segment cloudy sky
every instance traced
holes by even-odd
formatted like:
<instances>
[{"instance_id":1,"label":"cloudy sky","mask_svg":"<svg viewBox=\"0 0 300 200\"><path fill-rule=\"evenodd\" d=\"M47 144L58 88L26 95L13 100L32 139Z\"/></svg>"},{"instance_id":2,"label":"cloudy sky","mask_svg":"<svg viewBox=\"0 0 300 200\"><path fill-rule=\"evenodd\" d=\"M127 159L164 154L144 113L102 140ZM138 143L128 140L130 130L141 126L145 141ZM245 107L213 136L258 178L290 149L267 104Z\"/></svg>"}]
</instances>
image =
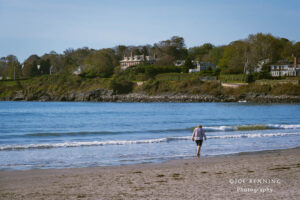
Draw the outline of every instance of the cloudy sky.
<instances>
[{"instance_id":1,"label":"cloudy sky","mask_svg":"<svg viewBox=\"0 0 300 200\"><path fill-rule=\"evenodd\" d=\"M167 39L175 35L184 37L187 47L197 46L207 42L217 45L227 44L234 40L247 38L249 34L261 32L268 33L294 41L300 41L300 1L295 0L179 0L0 0L0 57L15 54L21 62L32 54L42 55L53 50L61 54L66 48L76 48L87 47L97 49L112 47L120 44L127 45L137 45L150 44Z\"/></svg>"}]
</instances>

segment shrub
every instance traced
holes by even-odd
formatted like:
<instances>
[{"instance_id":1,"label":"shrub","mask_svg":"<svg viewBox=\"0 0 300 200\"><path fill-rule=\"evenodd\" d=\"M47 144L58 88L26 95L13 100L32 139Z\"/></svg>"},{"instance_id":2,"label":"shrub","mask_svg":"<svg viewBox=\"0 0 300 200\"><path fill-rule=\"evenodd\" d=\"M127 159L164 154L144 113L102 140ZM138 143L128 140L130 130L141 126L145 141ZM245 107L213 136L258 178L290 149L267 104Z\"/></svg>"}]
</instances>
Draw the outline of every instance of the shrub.
<instances>
[{"instance_id":1,"label":"shrub","mask_svg":"<svg viewBox=\"0 0 300 200\"><path fill-rule=\"evenodd\" d=\"M246 81L247 83L251 83L255 82L255 79L253 74L247 74L246 77Z\"/></svg>"},{"instance_id":2,"label":"shrub","mask_svg":"<svg viewBox=\"0 0 300 200\"><path fill-rule=\"evenodd\" d=\"M149 78L154 78L157 74L166 73L177 73L181 72L181 67L171 66L165 66L147 65L140 65L135 68L135 72L138 73L145 73L145 75Z\"/></svg>"},{"instance_id":3,"label":"shrub","mask_svg":"<svg viewBox=\"0 0 300 200\"><path fill-rule=\"evenodd\" d=\"M223 82L245 82L246 80L246 75L244 74L229 74L231 75L226 74L222 74L217 78Z\"/></svg>"},{"instance_id":4,"label":"shrub","mask_svg":"<svg viewBox=\"0 0 300 200\"><path fill-rule=\"evenodd\" d=\"M117 94L126 94L132 92L134 84L134 83L122 77L117 77L119 78L114 77L111 81L110 83L110 87L112 88L114 93Z\"/></svg>"},{"instance_id":5,"label":"shrub","mask_svg":"<svg viewBox=\"0 0 300 200\"><path fill-rule=\"evenodd\" d=\"M271 94L276 95L283 95L281 94L290 95L299 96L300 94L300 85L290 84L292 83L288 83L286 84L273 85L272 87Z\"/></svg>"}]
</instances>

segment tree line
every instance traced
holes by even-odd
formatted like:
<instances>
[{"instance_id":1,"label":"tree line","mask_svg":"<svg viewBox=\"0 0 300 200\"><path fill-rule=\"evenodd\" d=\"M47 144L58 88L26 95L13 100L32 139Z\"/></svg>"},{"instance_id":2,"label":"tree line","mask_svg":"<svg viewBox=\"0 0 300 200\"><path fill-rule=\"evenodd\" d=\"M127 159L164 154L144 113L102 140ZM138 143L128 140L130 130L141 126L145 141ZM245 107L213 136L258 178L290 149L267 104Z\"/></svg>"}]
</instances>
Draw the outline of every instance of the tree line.
<instances>
[{"instance_id":1,"label":"tree line","mask_svg":"<svg viewBox=\"0 0 300 200\"><path fill-rule=\"evenodd\" d=\"M81 76L92 77L100 77L107 78L115 76L120 73L120 61L124 56L137 55L149 55L157 57L157 61L150 69L140 66L137 70L142 73L155 74L159 72L187 72L189 68L195 67L191 61L196 61L209 62L218 66L218 73L225 74L237 74L244 73L246 65L250 70L255 67L259 60L268 59L272 62L277 62L281 60L288 62L292 62L294 56L300 56L300 42L291 41L285 38L277 37L270 34L256 33L258 34L251 34L245 39L233 41L227 45L216 46L210 43L206 43L200 46L187 48L183 37L174 36L169 39L158 42L152 45L130 46L120 45L113 48L100 49L98 50L85 47L76 49L68 48L61 54L52 51L41 56L35 55L31 55L21 64L15 55L10 55L0 58L0 76L5 77L28 78L45 74L69 74L73 72L80 66L82 72ZM173 65L175 60L186 60L185 65L179 68Z\"/></svg>"}]
</instances>

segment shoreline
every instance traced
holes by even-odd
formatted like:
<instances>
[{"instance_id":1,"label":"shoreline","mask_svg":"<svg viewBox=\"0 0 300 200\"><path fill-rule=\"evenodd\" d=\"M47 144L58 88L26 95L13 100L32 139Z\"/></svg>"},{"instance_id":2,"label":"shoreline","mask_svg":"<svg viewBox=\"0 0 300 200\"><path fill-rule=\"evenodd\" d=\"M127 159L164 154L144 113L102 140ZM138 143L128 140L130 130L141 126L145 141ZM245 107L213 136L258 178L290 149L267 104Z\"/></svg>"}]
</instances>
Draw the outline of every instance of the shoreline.
<instances>
[{"instance_id":1,"label":"shoreline","mask_svg":"<svg viewBox=\"0 0 300 200\"><path fill-rule=\"evenodd\" d=\"M160 164L142 164L81 168L47 169L37 169L22 171L0 171L0 198L7 199L69 199L73 198L90 199L198 199L234 199L238 198L247 199L295 199L300 193L298 186L300 185L300 147L295 148L272 150L253 152L248 152L210 157L199 157L201 158L171 160ZM265 182L256 184L249 183L249 179L262 179L269 180L269 184ZM280 183L270 183L273 179L279 180ZM254 189L259 189L255 194ZM254 191L246 191L247 188Z\"/></svg>"},{"instance_id":2,"label":"shoreline","mask_svg":"<svg viewBox=\"0 0 300 200\"><path fill-rule=\"evenodd\" d=\"M29 97L17 94L14 96L8 97L4 97L0 98L0 101L9 101L38 102L124 102L131 103L135 102L148 103L156 102L179 103L196 103L205 102L224 103L228 102L245 103L282 103L295 104L300 103L300 96L296 96L282 95L278 96L268 95L254 95L256 94L249 95L231 96L227 96L219 95L221 96L205 95L167 95L169 94L155 95L151 96L149 95L133 93L121 95L103 95L105 96L95 94L96 91L89 91L85 93L81 93L74 95L52 96L48 95L36 96Z\"/></svg>"},{"instance_id":3,"label":"shoreline","mask_svg":"<svg viewBox=\"0 0 300 200\"><path fill-rule=\"evenodd\" d=\"M221 95L201 94L169 93L163 93L155 95L148 95L144 93L115 94L111 90L98 88L93 90L83 91L70 91L63 94L58 94L54 92L48 91L44 91L27 93L27 92L20 90L11 94L10 96L6 96L0 97L0 101L44 101L49 102L56 101L61 102L65 101L70 102L240 102L263 103L300 103L300 96L298 95L290 96L292 95L271 95L263 93L247 93L235 94Z\"/></svg>"},{"instance_id":4,"label":"shoreline","mask_svg":"<svg viewBox=\"0 0 300 200\"><path fill-rule=\"evenodd\" d=\"M52 168L45 168L25 169L0 169L0 175L2 171L3 172L24 171L24 172L28 171L41 170L68 170L79 169L108 168L115 168L135 166L143 165L141 166L148 165L166 165L170 162L176 162L176 161L180 162L192 160L194 159L193 156L189 156L186 158L181 158L181 157L170 159L165 160L158 162L135 163L131 164L122 164L110 165L94 166L76 167L72 167ZM201 157L203 159L218 158L236 156L247 155L264 154L276 152L276 151L287 150L299 149L300 152L300 146L295 147L278 149L271 149L265 150L249 151L241 152L224 154L212 155L208 155Z\"/></svg>"}]
</instances>

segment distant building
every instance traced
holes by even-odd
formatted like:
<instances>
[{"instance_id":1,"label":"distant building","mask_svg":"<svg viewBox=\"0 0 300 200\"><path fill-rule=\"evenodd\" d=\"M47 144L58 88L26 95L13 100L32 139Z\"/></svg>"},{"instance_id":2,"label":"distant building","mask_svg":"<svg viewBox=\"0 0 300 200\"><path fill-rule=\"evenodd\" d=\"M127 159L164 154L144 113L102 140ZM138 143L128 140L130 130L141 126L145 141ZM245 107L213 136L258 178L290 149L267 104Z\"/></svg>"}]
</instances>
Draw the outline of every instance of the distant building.
<instances>
[{"instance_id":1,"label":"distant building","mask_svg":"<svg viewBox=\"0 0 300 200\"><path fill-rule=\"evenodd\" d=\"M82 69L80 65L76 70L71 73L75 75L80 75L82 73Z\"/></svg>"},{"instance_id":2,"label":"distant building","mask_svg":"<svg viewBox=\"0 0 300 200\"><path fill-rule=\"evenodd\" d=\"M175 62L174 60L174 65L178 67L179 66L183 66L185 64L185 60L176 60Z\"/></svg>"},{"instance_id":3,"label":"distant building","mask_svg":"<svg viewBox=\"0 0 300 200\"><path fill-rule=\"evenodd\" d=\"M270 72L271 76L275 77L284 76L300 76L300 64L298 64L298 60L297 57L294 57L294 62L290 62L290 63L287 62L283 63L279 63L271 64L270 67Z\"/></svg>"},{"instance_id":4,"label":"distant building","mask_svg":"<svg viewBox=\"0 0 300 200\"><path fill-rule=\"evenodd\" d=\"M136 66L142 64L153 64L156 60L155 58L151 56L138 55L132 56L133 55L126 57L125 55L123 59L123 60L120 61L121 69L125 70L126 69L129 67L134 66Z\"/></svg>"},{"instance_id":5,"label":"distant building","mask_svg":"<svg viewBox=\"0 0 300 200\"><path fill-rule=\"evenodd\" d=\"M183 66L185 64L185 60L176 60L176 62L175 60L173 64L178 67L181 66ZM193 65L196 65L196 61L193 60L191 61Z\"/></svg>"},{"instance_id":6,"label":"distant building","mask_svg":"<svg viewBox=\"0 0 300 200\"><path fill-rule=\"evenodd\" d=\"M300 66L298 63L297 68L294 68L293 65L287 64L275 64L271 65L271 72L270 70L271 76L275 77L284 76L300 76Z\"/></svg>"},{"instance_id":7,"label":"distant building","mask_svg":"<svg viewBox=\"0 0 300 200\"><path fill-rule=\"evenodd\" d=\"M210 70L216 69L216 66L209 62L205 63L207 62L196 62L197 66L197 68L195 69L189 69L189 73L198 72L207 70L212 69Z\"/></svg>"},{"instance_id":8,"label":"distant building","mask_svg":"<svg viewBox=\"0 0 300 200\"><path fill-rule=\"evenodd\" d=\"M267 64L270 63L270 59L268 58L266 59L265 59L258 61L257 65L251 69L249 68L248 61L245 63L245 68L244 70L246 71L244 71L246 74L253 73L261 72L262 71L262 67Z\"/></svg>"},{"instance_id":9,"label":"distant building","mask_svg":"<svg viewBox=\"0 0 300 200\"><path fill-rule=\"evenodd\" d=\"M54 74L53 73L54 68L52 64L49 70L50 75Z\"/></svg>"},{"instance_id":10,"label":"distant building","mask_svg":"<svg viewBox=\"0 0 300 200\"><path fill-rule=\"evenodd\" d=\"M257 63L257 66L254 70L254 72L261 72L262 71L262 67L267 64L270 63L270 59L268 57L267 59L261 60Z\"/></svg>"}]
</instances>

